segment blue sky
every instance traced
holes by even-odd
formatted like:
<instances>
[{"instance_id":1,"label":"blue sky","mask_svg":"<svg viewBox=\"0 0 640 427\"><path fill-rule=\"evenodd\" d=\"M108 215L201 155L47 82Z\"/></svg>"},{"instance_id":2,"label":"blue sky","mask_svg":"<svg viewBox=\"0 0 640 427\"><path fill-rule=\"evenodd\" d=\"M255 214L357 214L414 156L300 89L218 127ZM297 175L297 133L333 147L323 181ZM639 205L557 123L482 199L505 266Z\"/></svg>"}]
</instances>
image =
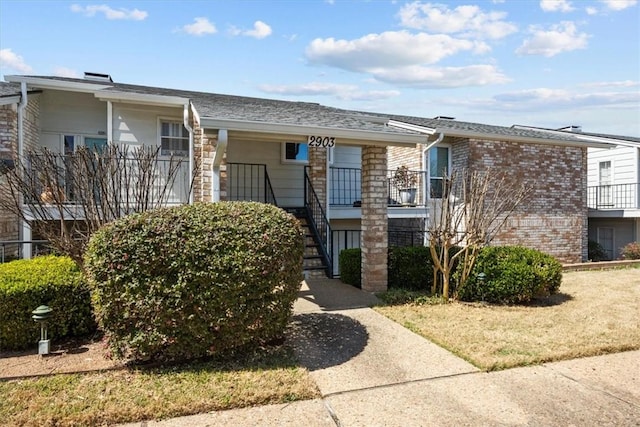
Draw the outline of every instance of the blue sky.
<instances>
[{"instance_id":1,"label":"blue sky","mask_svg":"<svg viewBox=\"0 0 640 427\"><path fill-rule=\"evenodd\" d=\"M502 125L522 124L552 128L580 124L584 131L640 136L640 4L635 0L484 0L426 2L321 0L275 1L171 1L89 2L0 0L0 75L17 74L53 75L82 77L84 71L108 73L118 82L248 96L313 102L348 109L433 117L443 114L460 120Z\"/></svg>"}]
</instances>

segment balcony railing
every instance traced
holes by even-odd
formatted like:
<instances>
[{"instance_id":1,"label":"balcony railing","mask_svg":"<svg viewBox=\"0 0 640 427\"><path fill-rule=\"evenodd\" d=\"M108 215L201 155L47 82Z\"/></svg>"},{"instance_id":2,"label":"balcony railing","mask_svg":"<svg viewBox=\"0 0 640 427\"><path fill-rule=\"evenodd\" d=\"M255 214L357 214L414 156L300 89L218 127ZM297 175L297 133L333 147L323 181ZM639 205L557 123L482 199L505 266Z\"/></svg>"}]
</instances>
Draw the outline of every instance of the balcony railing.
<instances>
[{"instance_id":1,"label":"balcony railing","mask_svg":"<svg viewBox=\"0 0 640 427\"><path fill-rule=\"evenodd\" d=\"M589 208L599 210L640 209L640 187L637 182L629 184L622 184L610 185L592 186L587 188L587 203Z\"/></svg>"},{"instance_id":2,"label":"balcony railing","mask_svg":"<svg viewBox=\"0 0 640 427\"><path fill-rule=\"evenodd\" d=\"M227 200L234 201L253 201L277 205L277 203L265 164L227 163Z\"/></svg>"},{"instance_id":3,"label":"balcony railing","mask_svg":"<svg viewBox=\"0 0 640 427\"><path fill-rule=\"evenodd\" d=\"M159 205L167 205L188 203L191 190L191 182L188 161L180 158L162 159L153 159L142 156L124 157L117 153L118 157L96 156L94 161L90 163L83 162L86 158L77 158L75 154L66 155L51 153L44 155L30 155L26 163L30 182L29 189L30 193L25 193L25 201L29 204L36 202L36 198L41 199L48 193L57 202L72 205L81 201L89 195L98 199L108 197L112 202L125 205L135 203L148 202ZM53 194L54 188L57 193Z\"/></svg>"},{"instance_id":4,"label":"balcony railing","mask_svg":"<svg viewBox=\"0 0 640 427\"><path fill-rule=\"evenodd\" d=\"M388 188L388 206L426 206L427 202L426 193L426 171L418 171L408 170L403 180L397 179L396 170L388 170L386 175ZM362 201L361 188L361 169L355 168L343 168L331 167L329 175L330 181L330 198L329 203L334 206L357 206ZM432 182L432 188L437 187L438 182Z\"/></svg>"}]
</instances>

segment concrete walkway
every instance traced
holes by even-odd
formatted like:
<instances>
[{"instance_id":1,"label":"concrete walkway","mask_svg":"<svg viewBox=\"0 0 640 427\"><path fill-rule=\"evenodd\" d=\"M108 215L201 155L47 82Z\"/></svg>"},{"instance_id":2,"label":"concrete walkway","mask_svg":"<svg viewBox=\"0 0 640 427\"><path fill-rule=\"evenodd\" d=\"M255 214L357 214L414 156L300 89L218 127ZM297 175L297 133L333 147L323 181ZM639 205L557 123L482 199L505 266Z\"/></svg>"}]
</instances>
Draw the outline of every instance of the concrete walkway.
<instances>
[{"instance_id":1,"label":"concrete walkway","mask_svg":"<svg viewBox=\"0 0 640 427\"><path fill-rule=\"evenodd\" d=\"M217 412L142 424L150 426L302 426L309 427L396 426L640 426L640 351L636 351L487 373L480 372L472 365L382 316L367 307L375 302L375 297L338 281L324 280L311 280L301 289L301 295L295 306L295 315L289 336L299 359L317 383L322 395L322 399Z\"/></svg>"}]
</instances>

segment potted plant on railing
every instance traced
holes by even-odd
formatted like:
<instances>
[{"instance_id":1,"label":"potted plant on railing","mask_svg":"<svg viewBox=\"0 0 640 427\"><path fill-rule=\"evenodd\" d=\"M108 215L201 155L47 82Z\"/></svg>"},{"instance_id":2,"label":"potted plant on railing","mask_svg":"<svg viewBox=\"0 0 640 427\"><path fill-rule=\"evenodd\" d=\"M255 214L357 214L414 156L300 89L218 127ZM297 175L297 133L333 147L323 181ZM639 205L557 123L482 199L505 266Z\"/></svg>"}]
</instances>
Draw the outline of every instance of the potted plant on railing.
<instances>
[{"instance_id":1,"label":"potted plant on railing","mask_svg":"<svg viewBox=\"0 0 640 427\"><path fill-rule=\"evenodd\" d=\"M415 199L417 191L417 174L410 171L406 165L403 165L397 168L392 179L394 186L398 189L401 203L410 205L415 203Z\"/></svg>"}]
</instances>

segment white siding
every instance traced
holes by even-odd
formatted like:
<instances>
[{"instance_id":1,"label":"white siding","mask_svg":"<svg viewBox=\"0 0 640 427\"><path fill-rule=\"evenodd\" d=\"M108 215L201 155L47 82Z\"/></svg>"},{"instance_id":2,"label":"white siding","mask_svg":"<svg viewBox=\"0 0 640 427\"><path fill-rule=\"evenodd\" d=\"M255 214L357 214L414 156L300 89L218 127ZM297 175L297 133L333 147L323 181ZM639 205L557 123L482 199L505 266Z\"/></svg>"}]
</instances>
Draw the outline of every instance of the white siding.
<instances>
[{"instance_id":1,"label":"white siding","mask_svg":"<svg viewBox=\"0 0 640 427\"><path fill-rule=\"evenodd\" d=\"M300 207L304 205L304 165L283 163L281 160L281 143L237 141L230 140L228 145L227 154L227 162L232 163L266 164L267 169L276 199L279 206L288 207Z\"/></svg>"},{"instance_id":2,"label":"white siding","mask_svg":"<svg viewBox=\"0 0 640 427\"><path fill-rule=\"evenodd\" d=\"M107 111L106 102L100 101L90 94L46 90L41 97L41 128L43 132L94 135L106 134L107 126Z\"/></svg>"},{"instance_id":3,"label":"white siding","mask_svg":"<svg viewBox=\"0 0 640 427\"><path fill-rule=\"evenodd\" d=\"M357 146L343 146L337 145L334 149L332 166L336 167L347 168L361 168L361 147Z\"/></svg>"},{"instance_id":4,"label":"white siding","mask_svg":"<svg viewBox=\"0 0 640 427\"><path fill-rule=\"evenodd\" d=\"M139 146L143 145L154 146L159 146L158 124L160 118L182 121L183 110L180 108L156 107L124 104L113 104L113 142L132 146Z\"/></svg>"},{"instance_id":5,"label":"white siding","mask_svg":"<svg viewBox=\"0 0 640 427\"><path fill-rule=\"evenodd\" d=\"M352 205L354 201L362 200L361 193L361 147L355 146L338 146L334 148L333 162L329 176L330 182L330 192L329 199L331 204L338 205Z\"/></svg>"},{"instance_id":6,"label":"white siding","mask_svg":"<svg viewBox=\"0 0 640 427\"><path fill-rule=\"evenodd\" d=\"M612 184L629 184L638 182L637 159L637 149L632 147L619 147L610 149L589 149L588 154L588 186L595 186L599 185L598 178L599 163L605 161L611 161L612 175Z\"/></svg>"}]
</instances>

